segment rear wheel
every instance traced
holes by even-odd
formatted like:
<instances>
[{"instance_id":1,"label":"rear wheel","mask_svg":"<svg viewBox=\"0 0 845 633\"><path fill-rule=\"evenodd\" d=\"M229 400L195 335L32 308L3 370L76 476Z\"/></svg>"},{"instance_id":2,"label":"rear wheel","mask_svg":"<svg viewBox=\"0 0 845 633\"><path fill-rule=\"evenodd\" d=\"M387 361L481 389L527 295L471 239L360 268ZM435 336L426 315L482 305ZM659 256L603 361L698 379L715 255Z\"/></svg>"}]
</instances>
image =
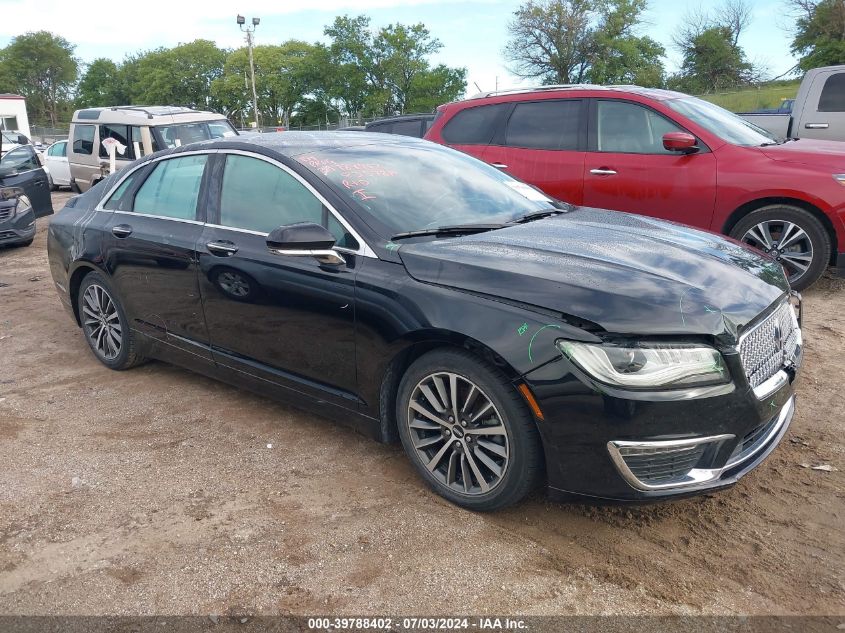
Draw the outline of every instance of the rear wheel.
<instances>
[{"instance_id":1,"label":"rear wheel","mask_svg":"<svg viewBox=\"0 0 845 633\"><path fill-rule=\"evenodd\" d=\"M405 450L418 472L437 493L456 504L472 510L495 510L520 501L536 486L542 472L542 451L536 425L513 385L498 369L480 361L464 350L444 350L431 351L413 363L401 380L397 402L397 416L400 437Z\"/></svg>"},{"instance_id":2,"label":"rear wheel","mask_svg":"<svg viewBox=\"0 0 845 633\"><path fill-rule=\"evenodd\" d=\"M58 187L54 182L51 174L48 173L48 181L49 187L51 191L57 191Z\"/></svg>"},{"instance_id":3,"label":"rear wheel","mask_svg":"<svg viewBox=\"0 0 845 633\"><path fill-rule=\"evenodd\" d=\"M802 208L789 205L771 205L758 209L741 219L730 232L730 236L770 255L783 266L792 288L802 290L813 284L824 272L829 262L832 248L830 237L821 222L810 212Z\"/></svg>"},{"instance_id":4,"label":"rear wheel","mask_svg":"<svg viewBox=\"0 0 845 633\"><path fill-rule=\"evenodd\" d=\"M93 272L86 275L81 284L77 299L79 316L85 338L95 355L103 364L112 369L119 370L128 369L141 363L144 359L138 349L137 335L131 330L122 307L107 278L99 272Z\"/></svg>"}]
</instances>

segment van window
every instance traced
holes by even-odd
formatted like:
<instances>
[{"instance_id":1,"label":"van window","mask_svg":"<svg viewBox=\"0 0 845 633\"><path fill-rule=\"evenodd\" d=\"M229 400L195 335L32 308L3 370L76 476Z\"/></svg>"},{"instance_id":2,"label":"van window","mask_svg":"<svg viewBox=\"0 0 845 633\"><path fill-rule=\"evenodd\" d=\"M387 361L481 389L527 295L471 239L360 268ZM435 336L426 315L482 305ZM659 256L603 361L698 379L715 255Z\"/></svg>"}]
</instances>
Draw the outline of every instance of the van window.
<instances>
[{"instance_id":1,"label":"van window","mask_svg":"<svg viewBox=\"0 0 845 633\"><path fill-rule=\"evenodd\" d=\"M505 145L514 147L553 150L577 150L580 128L581 100L548 100L550 101L518 103L509 120L506 134Z\"/></svg>"},{"instance_id":2,"label":"van window","mask_svg":"<svg viewBox=\"0 0 845 633\"><path fill-rule=\"evenodd\" d=\"M501 115L511 104L498 104L493 105L471 107L460 111L446 124L442 132L443 139L448 143L455 144L490 144L496 132L496 125Z\"/></svg>"},{"instance_id":3,"label":"van window","mask_svg":"<svg viewBox=\"0 0 845 633\"><path fill-rule=\"evenodd\" d=\"M73 153L84 155L91 155L93 152L95 129L95 125L76 125L74 129Z\"/></svg>"},{"instance_id":4,"label":"van window","mask_svg":"<svg viewBox=\"0 0 845 633\"><path fill-rule=\"evenodd\" d=\"M840 72L831 75L825 82L819 99L818 112L845 112L845 73Z\"/></svg>"},{"instance_id":5,"label":"van window","mask_svg":"<svg viewBox=\"0 0 845 633\"><path fill-rule=\"evenodd\" d=\"M109 155L107 150L102 141L108 138L113 138L126 147L124 153L116 152L116 158L123 160L134 160L135 158L133 146L128 137L128 125L104 124L100 126L100 140L99 157L108 159Z\"/></svg>"}]
</instances>

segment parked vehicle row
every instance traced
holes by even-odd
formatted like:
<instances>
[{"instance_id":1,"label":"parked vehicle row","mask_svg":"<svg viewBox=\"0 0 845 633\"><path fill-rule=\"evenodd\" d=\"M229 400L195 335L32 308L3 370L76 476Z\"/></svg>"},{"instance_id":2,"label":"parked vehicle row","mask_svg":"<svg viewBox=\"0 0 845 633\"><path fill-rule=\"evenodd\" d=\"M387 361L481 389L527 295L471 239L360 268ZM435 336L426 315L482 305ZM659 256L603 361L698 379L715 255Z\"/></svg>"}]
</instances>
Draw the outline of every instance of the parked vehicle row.
<instances>
[{"instance_id":1,"label":"parked vehicle row","mask_svg":"<svg viewBox=\"0 0 845 633\"><path fill-rule=\"evenodd\" d=\"M793 289L808 288L831 264L845 270L845 154L840 143L806 139L780 139L711 103L679 93L626 86L607 87L575 85L489 93L439 107L437 118L424 138L461 150L543 190L554 198L589 207L606 208L660 218L723 233L769 254L786 268Z\"/></svg>"},{"instance_id":2,"label":"parked vehicle row","mask_svg":"<svg viewBox=\"0 0 845 633\"><path fill-rule=\"evenodd\" d=\"M794 413L793 381L803 353L799 320L782 266L742 244L706 232L646 217L566 205L465 153L408 137L382 134L289 132L184 145L146 156L71 200L49 225L49 264L59 295L95 355L107 368L126 369L154 357L327 414L388 442L397 436L421 477L443 497L470 509L490 510L516 502L542 481L554 496L640 501L700 493L731 485L756 466L779 444ZM663 154L670 159L716 161L714 136L698 126L669 138L682 147L695 132L698 154ZM500 97L472 126L457 128L478 138L521 104ZM587 127L567 125L555 137L560 144L588 142ZM524 142L554 133L555 128L515 127ZM652 117L649 142L671 133ZM576 106L584 116L601 107L584 96ZM435 131L451 138L450 116Z\"/></svg>"}]
</instances>

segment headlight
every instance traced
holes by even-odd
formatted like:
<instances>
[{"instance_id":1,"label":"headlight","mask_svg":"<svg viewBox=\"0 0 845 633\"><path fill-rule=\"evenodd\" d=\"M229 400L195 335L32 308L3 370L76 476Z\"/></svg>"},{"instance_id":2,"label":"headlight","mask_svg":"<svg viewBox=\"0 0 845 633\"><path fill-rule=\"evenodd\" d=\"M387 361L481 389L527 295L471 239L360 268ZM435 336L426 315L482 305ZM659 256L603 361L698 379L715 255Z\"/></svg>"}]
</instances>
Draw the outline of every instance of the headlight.
<instances>
[{"instance_id":1,"label":"headlight","mask_svg":"<svg viewBox=\"0 0 845 633\"><path fill-rule=\"evenodd\" d=\"M0 187L0 200L11 200L20 197L24 195L24 189L19 187Z\"/></svg>"},{"instance_id":2,"label":"headlight","mask_svg":"<svg viewBox=\"0 0 845 633\"><path fill-rule=\"evenodd\" d=\"M30 210L32 206L28 196L22 195L17 198L16 214L21 215L26 212Z\"/></svg>"},{"instance_id":3,"label":"headlight","mask_svg":"<svg viewBox=\"0 0 845 633\"><path fill-rule=\"evenodd\" d=\"M562 353L582 370L597 381L613 386L638 389L665 389L722 384L729 382L730 376L721 354L712 347L653 343L620 345L604 344L591 344L560 340L556 344Z\"/></svg>"}]
</instances>

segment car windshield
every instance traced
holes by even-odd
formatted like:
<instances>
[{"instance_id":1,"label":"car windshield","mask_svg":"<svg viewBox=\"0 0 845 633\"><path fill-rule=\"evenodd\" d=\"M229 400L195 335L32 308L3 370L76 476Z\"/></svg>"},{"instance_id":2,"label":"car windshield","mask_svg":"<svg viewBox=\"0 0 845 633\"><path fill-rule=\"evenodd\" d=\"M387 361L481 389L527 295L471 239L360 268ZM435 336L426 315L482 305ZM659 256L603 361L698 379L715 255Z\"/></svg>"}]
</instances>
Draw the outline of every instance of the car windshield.
<instances>
[{"instance_id":1,"label":"car windshield","mask_svg":"<svg viewBox=\"0 0 845 633\"><path fill-rule=\"evenodd\" d=\"M206 140L237 136L237 132L226 119L160 126L155 128L160 135L165 147L172 148L192 143Z\"/></svg>"},{"instance_id":2,"label":"car windshield","mask_svg":"<svg viewBox=\"0 0 845 633\"><path fill-rule=\"evenodd\" d=\"M458 225L502 224L541 210L555 207L554 201L535 189L468 155L435 144L422 143L418 145L378 144L322 149L293 157L319 176L357 209L372 228L386 237L401 233Z\"/></svg>"},{"instance_id":3,"label":"car windshield","mask_svg":"<svg viewBox=\"0 0 845 633\"><path fill-rule=\"evenodd\" d=\"M18 134L12 132L2 131L2 142L9 144L18 144Z\"/></svg>"},{"instance_id":4,"label":"car windshield","mask_svg":"<svg viewBox=\"0 0 845 633\"><path fill-rule=\"evenodd\" d=\"M707 101L693 97L686 97L666 101L667 105L675 111L683 115L729 143L742 146L757 146L773 144L783 140L777 137L733 113Z\"/></svg>"}]
</instances>

